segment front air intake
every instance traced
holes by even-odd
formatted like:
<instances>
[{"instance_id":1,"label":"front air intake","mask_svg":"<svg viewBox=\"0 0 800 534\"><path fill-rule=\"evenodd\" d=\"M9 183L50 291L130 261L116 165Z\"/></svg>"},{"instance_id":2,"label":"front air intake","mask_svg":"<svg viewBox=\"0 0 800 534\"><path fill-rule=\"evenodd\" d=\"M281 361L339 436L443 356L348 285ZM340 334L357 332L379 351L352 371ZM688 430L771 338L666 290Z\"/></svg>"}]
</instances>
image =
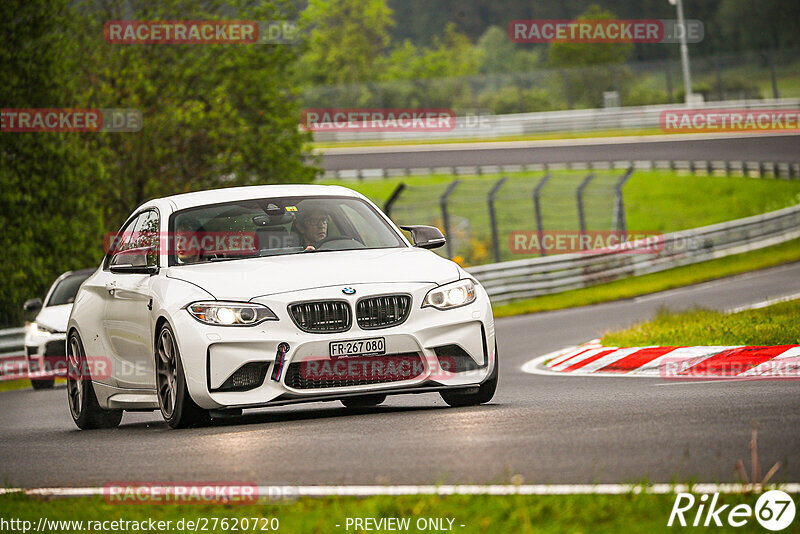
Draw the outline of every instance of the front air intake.
<instances>
[{"instance_id":1,"label":"front air intake","mask_svg":"<svg viewBox=\"0 0 800 534\"><path fill-rule=\"evenodd\" d=\"M246 391L254 389L263 384L269 366L269 362L252 362L244 365L238 369L219 387L217 391Z\"/></svg>"},{"instance_id":2,"label":"front air intake","mask_svg":"<svg viewBox=\"0 0 800 534\"><path fill-rule=\"evenodd\" d=\"M310 333L331 333L344 332L350 329L352 322L351 310L349 304L344 301L312 301L293 304L289 306L290 315L293 321L302 331Z\"/></svg>"},{"instance_id":3,"label":"front air intake","mask_svg":"<svg viewBox=\"0 0 800 534\"><path fill-rule=\"evenodd\" d=\"M356 306L356 315L358 324L361 329L367 330L393 327L402 324L408 317L411 307L411 297L407 295L388 295L384 296L369 297L359 300Z\"/></svg>"}]
</instances>

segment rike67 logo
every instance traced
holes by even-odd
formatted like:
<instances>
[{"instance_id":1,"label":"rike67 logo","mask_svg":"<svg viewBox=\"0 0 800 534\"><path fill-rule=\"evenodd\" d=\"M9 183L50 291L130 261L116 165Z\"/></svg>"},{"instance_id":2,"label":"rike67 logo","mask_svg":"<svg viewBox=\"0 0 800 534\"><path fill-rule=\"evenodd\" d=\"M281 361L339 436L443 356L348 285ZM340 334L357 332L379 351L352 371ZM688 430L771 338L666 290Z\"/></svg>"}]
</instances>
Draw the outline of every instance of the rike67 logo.
<instances>
[{"instance_id":1,"label":"rike67 logo","mask_svg":"<svg viewBox=\"0 0 800 534\"><path fill-rule=\"evenodd\" d=\"M733 527L741 527L751 523L753 518L764 528L771 531L782 531L792 524L796 513L795 503L790 495L783 491L777 490L772 490L764 493L758 498L754 508L747 504L738 504L734 506L727 504L719 504L720 493L715 493L709 498L709 494L703 494L698 497L689 493L678 493L669 517L668 526L683 526L702 527L716 526L721 527L726 524Z\"/></svg>"}]
</instances>

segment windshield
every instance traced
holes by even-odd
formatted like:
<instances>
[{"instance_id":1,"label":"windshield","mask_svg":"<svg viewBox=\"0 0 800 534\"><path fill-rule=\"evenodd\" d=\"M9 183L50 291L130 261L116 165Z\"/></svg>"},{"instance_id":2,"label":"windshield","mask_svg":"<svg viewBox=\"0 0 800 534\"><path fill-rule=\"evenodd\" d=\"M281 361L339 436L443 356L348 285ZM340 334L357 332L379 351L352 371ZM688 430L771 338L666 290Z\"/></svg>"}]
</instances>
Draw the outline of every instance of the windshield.
<instances>
[{"instance_id":1,"label":"windshield","mask_svg":"<svg viewBox=\"0 0 800 534\"><path fill-rule=\"evenodd\" d=\"M78 273L70 275L57 282L46 304L47 307L68 304L72 304L82 283L91 275L91 271L84 273Z\"/></svg>"},{"instance_id":2,"label":"windshield","mask_svg":"<svg viewBox=\"0 0 800 534\"><path fill-rule=\"evenodd\" d=\"M251 200L209 205L185 210L173 214L170 221L170 239L169 265L179 265L232 260L246 258L342 250L389 248L406 246L398 234L378 213L374 208L361 199L349 197L316 197L288 197Z\"/></svg>"}]
</instances>

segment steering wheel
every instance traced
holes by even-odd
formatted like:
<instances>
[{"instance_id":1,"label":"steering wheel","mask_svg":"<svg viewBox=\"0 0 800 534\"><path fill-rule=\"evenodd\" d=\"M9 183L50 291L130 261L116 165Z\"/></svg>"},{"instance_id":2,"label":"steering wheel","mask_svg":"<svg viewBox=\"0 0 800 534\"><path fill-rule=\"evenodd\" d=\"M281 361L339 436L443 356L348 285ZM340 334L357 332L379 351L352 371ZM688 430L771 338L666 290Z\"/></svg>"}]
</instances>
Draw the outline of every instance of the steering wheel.
<instances>
[{"instance_id":1,"label":"steering wheel","mask_svg":"<svg viewBox=\"0 0 800 534\"><path fill-rule=\"evenodd\" d=\"M352 237L344 236L328 236L320 241L315 245L315 249L320 250L343 250L351 247L344 246L340 246L324 247L329 243L339 241L347 241L359 244L354 248L365 248L365 244L360 240Z\"/></svg>"}]
</instances>

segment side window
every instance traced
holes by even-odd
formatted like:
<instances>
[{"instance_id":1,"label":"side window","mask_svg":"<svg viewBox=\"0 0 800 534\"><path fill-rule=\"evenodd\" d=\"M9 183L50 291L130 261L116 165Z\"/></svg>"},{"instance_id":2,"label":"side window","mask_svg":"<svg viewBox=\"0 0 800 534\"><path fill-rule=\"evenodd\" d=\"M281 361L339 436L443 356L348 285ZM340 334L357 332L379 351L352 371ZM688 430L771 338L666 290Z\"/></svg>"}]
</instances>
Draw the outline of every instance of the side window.
<instances>
[{"instance_id":1,"label":"side window","mask_svg":"<svg viewBox=\"0 0 800 534\"><path fill-rule=\"evenodd\" d=\"M149 267L158 266L159 224L159 217L157 211L150 210L142 213L122 229L117 236L109 265L137 263L145 264Z\"/></svg>"}]
</instances>

